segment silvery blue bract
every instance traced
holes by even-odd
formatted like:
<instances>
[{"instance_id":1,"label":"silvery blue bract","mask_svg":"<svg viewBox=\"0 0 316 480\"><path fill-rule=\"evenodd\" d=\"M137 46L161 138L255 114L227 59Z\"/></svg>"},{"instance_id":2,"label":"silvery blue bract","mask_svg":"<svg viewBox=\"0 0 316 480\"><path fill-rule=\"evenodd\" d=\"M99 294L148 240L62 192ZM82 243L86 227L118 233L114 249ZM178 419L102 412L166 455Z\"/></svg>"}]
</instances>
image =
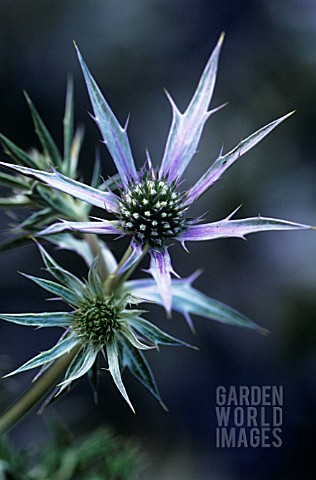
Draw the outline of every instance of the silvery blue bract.
<instances>
[{"instance_id":1,"label":"silvery blue bract","mask_svg":"<svg viewBox=\"0 0 316 480\"><path fill-rule=\"evenodd\" d=\"M220 221L200 224L201 219L189 217L188 211L191 204L213 185L232 164L261 140L292 113L286 115L270 123L240 142L233 150L226 154L221 153L201 178L188 191L181 191L181 182L183 173L195 154L205 123L211 114L219 109L208 110L215 84L219 55L223 40L222 34L203 72L191 102L184 113L180 112L168 93L172 108L173 118L164 154L160 168L154 169L148 156L147 166L137 172L127 134L127 125L121 126L106 101L77 49L79 59L93 108L95 120L101 132L103 140L110 152L119 174L117 194L110 190L103 191L74 180L54 169L52 173L45 172L26 166L17 166L1 163L5 167L40 181L49 186L73 196L92 205L102 208L114 215L115 220L75 221L68 220L51 225L43 230L37 235L51 235L68 230L87 233L124 235L131 236L131 254L120 268L120 273L130 269L144 254L148 250L150 257L150 266L148 271L154 279L165 308L169 314L172 307L172 287L171 274L176 274L173 269L168 249L170 241L178 240L184 246L186 241L198 241L226 237L243 237L248 234L261 231L276 230L290 230L310 228L305 225L277 219L258 216L244 219L232 219L232 214Z\"/></svg>"}]
</instances>

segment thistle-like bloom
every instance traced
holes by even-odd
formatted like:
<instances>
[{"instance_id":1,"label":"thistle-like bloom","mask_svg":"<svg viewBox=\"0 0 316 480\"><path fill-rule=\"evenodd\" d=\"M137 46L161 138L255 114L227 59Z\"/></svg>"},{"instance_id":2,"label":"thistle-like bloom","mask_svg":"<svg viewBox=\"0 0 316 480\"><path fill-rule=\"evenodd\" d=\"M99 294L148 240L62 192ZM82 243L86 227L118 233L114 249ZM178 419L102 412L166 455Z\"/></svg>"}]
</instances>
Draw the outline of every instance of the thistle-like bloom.
<instances>
[{"instance_id":1,"label":"thistle-like bloom","mask_svg":"<svg viewBox=\"0 0 316 480\"><path fill-rule=\"evenodd\" d=\"M107 361L110 374L123 397L133 409L122 380L121 371L127 367L135 378L141 382L160 403L164 407L151 370L142 351L164 345L194 347L168 334L140 316L144 312L131 307L143 302L163 304L156 283L150 279L139 279L125 282L120 290L110 295L106 293L98 272L98 257L93 261L88 273L87 281L82 281L59 265L40 244L40 252L47 270L53 276L54 281L28 275L25 276L66 303L71 310L54 312L13 314L0 313L0 319L13 323L40 328L45 327L62 327L64 332L56 345L31 359L7 376L32 369L41 367L36 379L61 357L69 356L63 379L46 402L47 405L55 396L71 386L71 384L87 373L95 394L97 390L99 373L99 354ZM239 312L205 295L191 286L199 271L186 279L172 281L172 308L184 316L193 329L190 314L232 325L251 329L261 333L265 331ZM101 242L103 247L100 253L107 259L112 274L117 270L116 260ZM84 259L85 254L80 252Z\"/></svg>"},{"instance_id":2,"label":"thistle-like bloom","mask_svg":"<svg viewBox=\"0 0 316 480\"><path fill-rule=\"evenodd\" d=\"M205 124L208 118L221 107L208 110L214 88L220 51L223 40L222 34L203 72L191 102L184 113L180 112L168 93L167 95L172 107L173 119L160 169L153 169L149 155L147 165L141 171L137 172L127 135L127 125L122 128L107 103L78 51L78 55L94 111L94 118L102 134L104 142L111 154L120 176L119 195L109 191L103 192L70 179L55 170L51 173L6 164L2 165L41 181L50 186L103 209L114 215L115 220L100 220L88 222L64 222L52 225L40 233L44 235L61 232L68 229L88 233L126 235L132 237L130 255L117 273L127 270L148 250L151 258L149 271L156 282L166 310L170 312L172 303L171 274L175 274L168 251L168 245L175 240L182 242L207 240L224 237L242 237L251 233L270 230L287 230L309 228L305 225L261 216L243 219L232 219L232 214L220 221L201 224L201 218L193 219L188 212L191 205L216 182L229 167L245 153L260 141L290 114L284 116L270 123L240 142L233 150L226 154L221 153L197 182L185 192L181 189L183 173L195 154Z\"/></svg>"},{"instance_id":3,"label":"thistle-like bloom","mask_svg":"<svg viewBox=\"0 0 316 480\"><path fill-rule=\"evenodd\" d=\"M183 346L192 346L171 336L141 317L142 311L130 307L139 301L128 293L106 295L98 273L98 257L92 264L88 274L88 281L83 281L61 267L48 253L43 247L39 246L42 257L47 269L57 282L28 275L24 275L62 300L70 307L72 311L17 314L0 314L0 319L19 324L37 327L63 327L65 331L56 345L49 350L39 354L8 375L11 375L35 368L42 367L36 378L54 362L63 355L72 354L72 361L55 393L58 395L78 379L88 373L93 381L97 376L97 358L100 353L108 361L108 369L117 387L124 398L133 409L121 378L121 368L127 367L136 378L142 382L163 406L154 378L144 356L141 351L156 348L160 345ZM241 323L252 328L259 328L252 323L240 315ZM238 324L238 313L231 310L231 317L235 316ZM132 288L137 290L137 285Z\"/></svg>"}]
</instances>

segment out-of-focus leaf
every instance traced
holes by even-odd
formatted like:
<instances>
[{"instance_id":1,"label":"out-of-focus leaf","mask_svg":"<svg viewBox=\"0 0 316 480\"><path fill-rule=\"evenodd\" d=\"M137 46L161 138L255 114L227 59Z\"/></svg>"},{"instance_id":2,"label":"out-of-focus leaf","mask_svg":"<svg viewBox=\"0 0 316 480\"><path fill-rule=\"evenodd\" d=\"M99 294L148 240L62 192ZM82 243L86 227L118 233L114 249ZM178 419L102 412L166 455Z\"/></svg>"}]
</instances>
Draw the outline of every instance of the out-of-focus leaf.
<instances>
[{"instance_id":1,"label":"out-of-focus leaf","mask_svg":"<svg viewBox=\"0 0 316 480\"><path fill-rule=\"evenodd\" d=\"M15 195L11 196L5 197L0 197L0 207L7 208L16 208L30 206L31 204L30 199L24 195Z\"/></svg>"},{"instance_id":2,"label":"out-of-focus leaf","mask_svg":"<svg viewBox=\"0 0 316 480\"><path fill-rule=\"evenodd\" d=\"M27 245L31 239L31 235L27 234L11 238L1 243L0 244L0 252L2 252L15 248L21 247Z\"/></svg>"},{"instance_id":3,"label":"out-of-focus leaf","mask_svg":"<svg viewBox=\"0 0 316 480\"><path fill-rule=\"evenodd\" d=\"M72 179L77 177L77 168L79 160L79 156L81 149L83 141L84 135L84 129L80 127L78 127L76 131L72 141L70 153L70 158L69 175Z\"/></svg>"},{"instance_id":4,"label":"out-of-focus leaf","mask_svg":"<svg viewBox=\"0 0 316 480\"><path fill-rule=\"evenodd\" d=\"M74 123L74 114L73 85L73 81L69 78L68 80L65 106L65 110L63 122L64 130L64 161L63 170L66 175L72 177L76 170L76 164L75 167L75 171L73 172L71 161L71 146L73 137Z\"/></svg>"},{"instance_id":5,"label":"out-of-focus leaf","mask_svg":"<svg viewBox=\"0 0 316 480\"><path fill-rule=\"evenodd\" d=\"M0 134L0 140L4 148L5 153L8 155L19 164L23 166L34 168L38 168L38 166L31 156L30 156L6 137L4 135Z\"/></svg>"},{"instance_id":6,"label":"out-of-focus leaf","mask_svg":"<svg viewBox=\"0 0 316 480\"><path fill-rule=\"evenodd\" d=\"M40 141L44 151L47 157L48 162L52 164L55 168L56 167L62 168L62 159L59 151L56 145L49 132L37 111L29 97L25 92L26 99L30 109L32 116L36 132Z\"/></svg>"},{"instance_id":7,"label":"out-of-focus leaf","mask_svg":"<svg viewBox=\"0 0 316 480\"><path fill-rule=\"evenodd\" d=\"M118 197L110 191L104 192L67 177L61 174L56 170L51 173L11 164L0 162L0 164L4 167L40 181L51 187L73 196L78 199L90 203L90 204L112 212L117 210L118 201Z\"/></svg>"},{"instance_id":8,"label":"out-of-focus leaf","mask_svg":"<svg viewBox=\"0 0 316 480\"><path fill-rule=\"evenodd\" d=\"M29 186L25 179L2 172L0 172L0 185L10 187L10 188L27 189L29 188Z\"/></svg>"},{"instance_id":9,"label":"out-of-focus leaf","mask_svg":"<svg viewBox=\"0 0 316 480\"><path fill-rule=\"evenodd\" d=\"M42 224L44 221L44 223L50 219L50 218L54 218L52 209L48 207L49 208L44 208L40 210L33 213L22 222L19 226L20 228L29 229Z\"/></svg>"}]
</instances>

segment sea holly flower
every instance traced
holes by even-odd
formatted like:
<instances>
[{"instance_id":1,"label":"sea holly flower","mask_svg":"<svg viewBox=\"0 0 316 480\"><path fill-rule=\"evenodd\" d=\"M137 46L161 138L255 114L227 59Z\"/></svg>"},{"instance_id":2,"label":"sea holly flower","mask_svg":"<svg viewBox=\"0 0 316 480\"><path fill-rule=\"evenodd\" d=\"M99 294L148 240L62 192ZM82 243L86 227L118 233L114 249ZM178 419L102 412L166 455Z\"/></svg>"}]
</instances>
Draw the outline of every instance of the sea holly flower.
<instances>
[{"instance_id":1,"label":"sea holly flower","mask_svg":"<svg viewBox=\"0 0 316 480\"><path fill-rule=\"evenodd\" d=\"M164 345L194 347L164 332L140 316L144 312L131 307L140 301L127 293L106 294L101 280L98 273L98 257L93 261L86 281L81 280L58 264L40 244L39 246L42 258L49 273L54 277L54 281L28 275L25 276L66 303L72 310L53 312L17 314L0 314L0 319L21 325L37 327L62 327L64 332L55 346L50 349L39 354L6 376L40 367L42 368L36 379L59 358L65 355L72 355L70 364L61 382L54 393L58 395L86 373L90 374L91 380L96 379L97 359L100 353L108 362L108 369L118 389L133 411L133 409L122 380L121 372L126 366L140 382L144 384L156 399L164 406L151 371L142 351ZM248 325L253 328L250 320Z\"/></svg>"},{"instance_id":2,"label":"sea holly flower","mask_svg":"<svg viewBox=\"0 0 316 480\"><path fill-rule=\"evenodd\" d=\"M98 258L94 259L88 273L87 280L82 280L60 266L42 246L38 244L46 269L55 280L49 280L29 275L25 276L67 304L71 311L12 314L0 313L0 319L17 324L39 328L48 327L60 327L65 330L55 346L40 353L6 376L14 375L21 372L41 367L35 378L35 382L61 358L69 356L62 381L56 386L44 405L48 405L57 396L66 390L81 377L88 374L96 397L99 374L99 356L103 357L108 362L108 369L118 389L131 408L133 408L123 383L121 373L126 367L145 386L164 408L155 380L142 350L157 348L161 345L194 347L170 335L142 317L143 311L136 309L135 305L145 302L155 303L163 305L156 283L150 279L139 279L126 282L115 293L107 294L98 272ZM199 271L188 278L180 280L173 280L172 285L173 289L172 304L174 309L184 315L193 328L190 315L193 314L231 325L245 327L265 334L263 329L237 311L199 292L191 286ZM99 255L105 255L112 265L113 273L117 267L114 257L110 260L108 251L103 249ZM83 259L87 255L82 253Z\"/></svg>"},{"instance_id":3,"label":"sea holly flower","mask_svg":"<svg viewBox=\"0 0 316 480\"><path fill-rule=\"evenodd\" d=\"M135 165L127 134L127 123L123 128L117 120L88 69L78 49L78 56L94 111L94 118L101 132L104 141L113 159L119 174L118 195L110 190L102 192L77 181L71 180L58 171L42 172L32 168L1 163L5 167L41 181L45 184L105 210L114 216L115 220L104 219L87 222L72 222L67 220L50 226L40 232L41 236L70 230L87 233L112 234L131 237L130 254L120 266L117 274L122 273L131 268L148 249L150 256L150 266L148 271L155 280L166 310L169 314L172 306L172 285L171 274L175 274L172 265L168 247L176 239L185 247L185 242L207 240L225 237L237 237L241 238L250 233L273 230L293 230L309 228L305 225L288 221L258 216L244 219L233 219L231 214L222 220L209 223L201 223L201 218L192 218L189 213L190 206L217 181L230 166L255 145L291 114L287 114L263 127L239 143L236 147L226 154L221 153L197 182L187 190L182 190L184 172L195 154L206 120L219 109L208 110L215 85L219 56L223 40L222 34L204 70L192 99L184 113L180 112L169 94L167 95L172 107L172 122L162 162L158 169L154 169L148 153L147 164L138 172Z\"/></svg>"}]
</instances>

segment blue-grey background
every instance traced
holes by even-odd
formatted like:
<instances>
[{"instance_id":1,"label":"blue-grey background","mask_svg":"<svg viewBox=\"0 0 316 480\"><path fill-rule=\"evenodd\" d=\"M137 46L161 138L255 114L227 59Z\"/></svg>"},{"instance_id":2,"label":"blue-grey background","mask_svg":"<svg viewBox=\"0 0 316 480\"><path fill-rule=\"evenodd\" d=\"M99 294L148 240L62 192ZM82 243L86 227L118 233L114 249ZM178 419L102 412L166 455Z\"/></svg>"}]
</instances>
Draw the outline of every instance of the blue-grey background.
<instances>
[{"instance_id":1,"label":"blue-grey background","mask_svg":"<svg viewBox=\"0 0 316 480\"><path fill-rule=\"evenodd\" d=\"M228 101L228 106L209 119L198 152L187 173L187 185L191 185L215 158L223 143L226 151L248 134L293 109L298 111L258 146L239 161L212 190L203 196L195 210L199 214L207 211L209 221L223 218L240 205L239 217L261 214L311 224L316 224L316 47L316 4L311 0L137 0L128 2L123 0L0 0L0 131L24 148L29 148L37 143L22 91L28 92L60 146L62 142L62 119L67 75L72 71L75 83L76 121L85 125L85 141L80 169L88 180L100 135L87 113L90 107L72 43L74 38L122 124L130 112L129 137L137 163L142 166L147 147L155 163L161 160L172 114L162 88L167 88L182 110L186 107L206 61L221 32L226 31L213 107ZM12 439L18 448L40 444L48 439L45 417L59 415L77 436L101 425L110 425L123 435L132 436L146 455L147 468L141 478L159 480L313 479L315 470L316 332L316 233L310 232L263 233L248 237L247 241L228 239L190 245L190 256L178 247L173 247L174 267L184 277L202 265L204 272L195 284L207 294L233 306L270 330L269 337L195 318L197 333L195 339L180 316L167 321L162 310L155 309L155 321L171 333L198 345L201 351L163 348L148 355L162 395L170 410L167 415L143 388L127 375L124 379L137 412L134 417L105 373L102 381L99 406L95 407L86 379L42 417L32 414L12 432ZM218 385L284 385L284 422L281 448L215 449L215 390ZM0 311L40 311L52 307L45 299L47 295L16 272L20 271L38 275L41 265L36 247L31 246L0 254ZM58 337L59 331L39 331L8 325L0 324L1 372L6 372L51 345ZM1 381L0 402L2 409L26 388L33 375L25 375ZM68 254L58 253L58 259L78 272L84 271L81 261ZM104 176L115 170L105 147L101 147ZM1 211L2 234L5 239L9 216ZM124 244L112 241L111 245L119 256Z\"/></svg>"}]
</instances>

